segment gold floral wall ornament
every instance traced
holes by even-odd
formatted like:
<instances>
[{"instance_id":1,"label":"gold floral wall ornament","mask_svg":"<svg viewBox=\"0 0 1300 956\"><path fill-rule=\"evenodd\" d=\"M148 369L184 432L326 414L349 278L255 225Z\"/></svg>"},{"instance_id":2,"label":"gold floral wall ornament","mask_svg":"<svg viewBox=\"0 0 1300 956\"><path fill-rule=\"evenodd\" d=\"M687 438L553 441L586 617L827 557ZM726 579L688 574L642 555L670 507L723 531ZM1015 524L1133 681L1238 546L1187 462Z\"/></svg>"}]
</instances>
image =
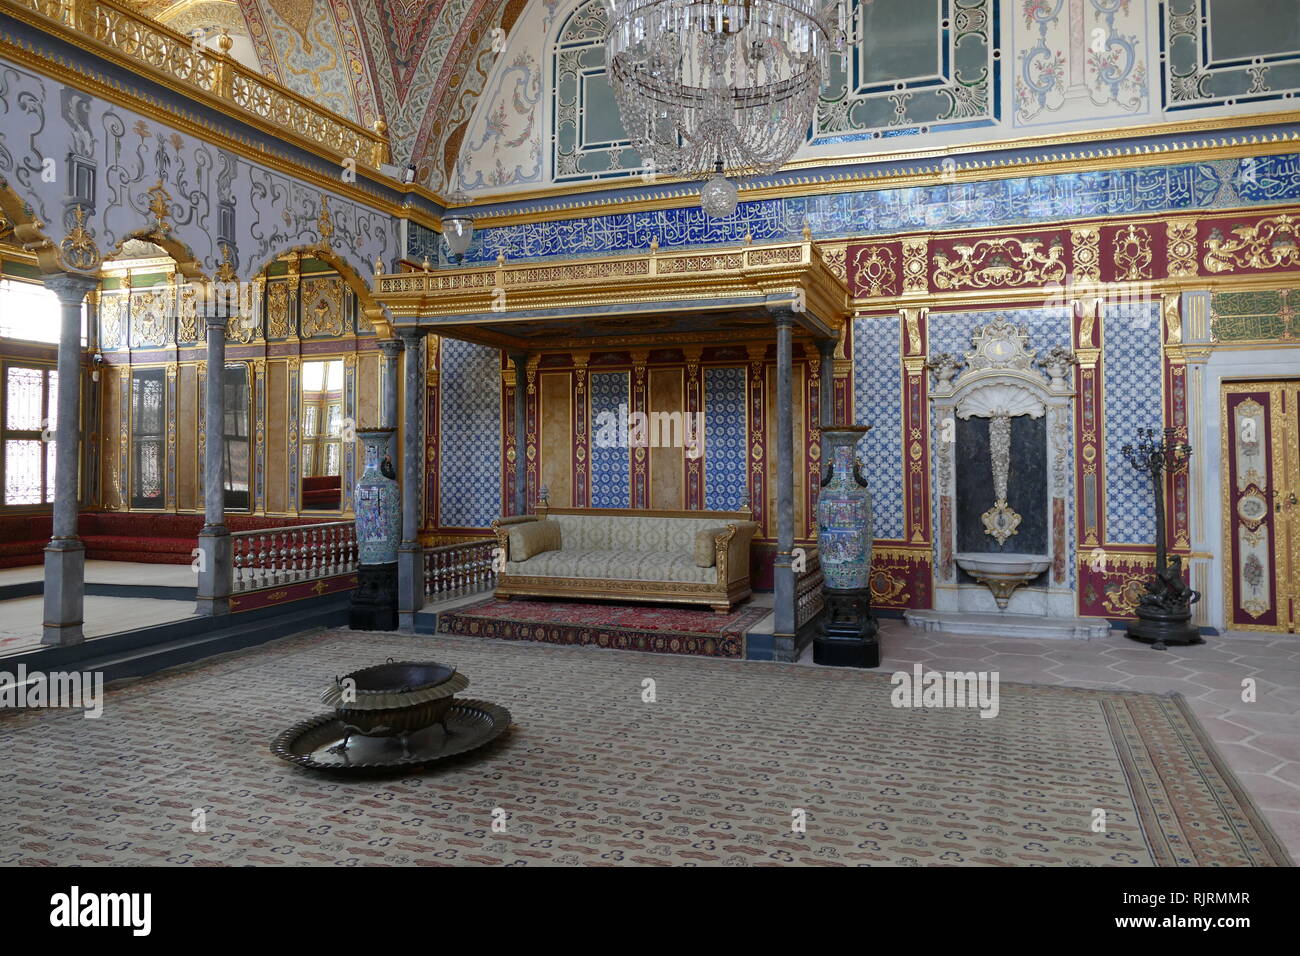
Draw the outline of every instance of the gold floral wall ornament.
<instances>
[{"instance_id":1,"label":"gold floral wall ornament","mask_svg":"<svg viewBox=\"0 0 1300 956\"><path fill-rule=\"evenodd\" d=\"M14 224L0 212L0 241L8 240L14 232Z\"/></svg>"},{"instance_id":2,"label":"gold floral wall ornament","mask_svg":"<svg viewBox=\"0 0 1300 956\"><path fill-rule=\"evenodd\" d=\"M237 273L230 247L227 243L221 243L222 259L215 273L216 280L221 283L234 283L237 279Z\"/></svg>"},{"instance_id":3,"label":"gold floral wall ornament","mask_svg":"<svg viewBox=\"0 0 1300 956\"><path fill-rule=\"evenodd\" d=\"M1197 232L1195 219L1170 219L1166 221L1167 244L1167 267L1169 278L1193 277L1197 275Z\"/></svg>"},{"instance_id":4,"label":"gold floral wall ornament","mask_svg":"<svg viewBox=\"0 0 1300 956\"><path fill-rule=\"evenodd\" d=\"M334 233L334 228L327 197L322 196L321 207L317 225L321 247L328 250L331 246Z\"/></svg>"},{"instance_id":5,"label":"gold floral wall ornament","mask_svg":"<svg viewBox=\"0 0 1300 956\"><path fill-rule=\"evenodd\" d=\"M122 319L123 305L127 302L126 295L120 294L102 294L99 303L98 313L99 319L99 340L102 348L109 349L117 349L121 343Z\"/></svg>"},{"instance_id":6,"label":"gold floral wall ornament","mask_svg":"<svg viewBox=\"0 0 1300 956\"><path fill-rule=\"evenodd\" d=\"M149 290L136 292L132 295L130 308L131 316L131 347L159 347L168 343L174 291L170 288L161 288L156 291Z\"/></svg>"},{"instance_id":7,"label":"gold floral wall ornament","mask_svg":"<svg viewBox=\"0 0 1300 956\"><path fill-rule=\"evenodd\" d=\"M59 245L60 257L66 267L83 272L96 269L102 261L102 257L93 237L86 228L84 207L79 204L73 207L74 227Z\"/></svg>"},{"instance_id":8,"label":"gold floral wall ornament","mask_svg":"<svg viewBox=\"0 0 1300 956\"><path fill-rule=\"evenodd\" d=\"M1100 233L1096 226L1084 226L1072 229L1072 259L1074 283L1099 282L1101 278L1100 263Z\"/></svg>"},{"instance_id":9,"label":"gold floral wall ornament","mask_svg":"<svg viewBox=\"0 0 1300 956\"><path fill-rule=\"evenodd\" d=\"M928 241L924 239L903 241L903 293L928 292L928 268L927 263Z\"/></svg>"},{"instance_id":10,"label":"gold floral wall ornament","mask_svg":"<svg viewBox=\"0 0 1300 956\"><path fill-rule=\"evenodd\" d=\"M1010 287L1061 282L1066 278L1065 248L1059 237L1052 240L1044 254L1042 240L1035 238L1022 240L1011 237L953 244L951 251L957 255L953 260L945 250L937 251L932 258L935 266L934 285L941 289Z\"/></svg>"},{"instance_id":11,"label":"gold floral wall ornament","mask_svg":"<svg viewBox=\"0 0 1300 956\"><path fill-rule=\"evenodd\" d=\"M285 338L289 337L291 299L291 295L287 282L274 282L269 284L269 289L267 295L267 334L269 338Z\"/></svg>"},{"instance_id":12,"label":"gold floral wall ornament","mask_svg":"<svg viewBox=\"0 0 1300 956\"><path fill-rule=\"evenodd\" d=\"M1128 228L1117 233L1114 240L1114 260L1119 281L1132 281L1152 278L1151 272L1152 256L1150 232L1146 229L1129 223Z\"/></svg>"},{"instance_id":13,"label":"gold floral wall ornament","mask_svg":"<svg viewBox=\"0 0 1300 956\"><path fill-rule=\"evenodd\" d=\"M151 232L156 235L165 237L170 235L172 226L170 221L172 198L164 186L161 178L155 185L147 190L147 195L151 198L148 207L149 214L154 217L154 226L144 233Z\"/></svg>"},{"instance_id":14,"label":"gold floral wall ornament","mask_svg":"<svg viewBox=\"0 0 1300 956\"><path fill-rule=\"evenodd\" d=\"M1262 219L1253 225L1242 225L1230 230L1237 239L1226 239L1217 228L1205 242L1207 252L1202 261L1206 270L1214 274L1234 271L1241 268L1266 269L1300 265L1300 247L1297 236L1300 221L1287 213Z\"/></svg>"},{"instance_id":15,"label":"gold floral wall ornament","mask_svg":"<svg viewBox=\"0 0 1300 956\"><path fill-rule=\"evenodd\" d=\"M896 262L893 251L888 246L862 246L854 252L854 271L857 287L856 294L872 297L897 294Z\"/></svg>"},{"instance_id":16,"label":"gold floral wall ornament","mask_svg":"<svg viewBox=\"0 0 1300 956\"><path fill-rule=\"evenodd\" d=\"M345 329L344 304L344 283L339 277L303 279L301 285L302 295L301 336L305 338L323 336L338 336L343 334Z\"/></svg>"},{"instance_id":17,"label":"gold floral wall ornament","mask_svg":"<svg viewBox=\"0 0 1300 956\"><path fill-rule=\"evenodd\" d=\"M177 342L197 342L198 291L191 283L185 283L180 288L181 295L178 316Z\"/></svg>"}]
</instances>

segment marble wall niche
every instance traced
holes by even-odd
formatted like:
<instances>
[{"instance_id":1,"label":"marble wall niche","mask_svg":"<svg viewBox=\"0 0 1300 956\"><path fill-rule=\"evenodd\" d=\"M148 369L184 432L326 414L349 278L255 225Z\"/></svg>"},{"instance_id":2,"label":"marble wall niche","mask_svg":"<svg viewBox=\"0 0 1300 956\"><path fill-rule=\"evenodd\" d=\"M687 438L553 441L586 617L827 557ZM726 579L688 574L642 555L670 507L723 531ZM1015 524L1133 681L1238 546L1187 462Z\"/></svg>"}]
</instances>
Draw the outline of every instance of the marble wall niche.
<instances>
[{"instance_id":1,"label":"marble wall niche","mask_svg":"<svg viewBox=\"0 0 1300 956\"><path fill-rule=\"evenodd\" d=\"M934 493L939 496L934 611L1074 618L1077 605L1075 591L1066 570L1074 558L1071 537L1065 533L1063 517L1074 486L1068 459L1073 439L1073 389L1069 379L1074 357L1064 346L1053 347L1040 359L1030 346L1028 330L1000 316L975 330L963 359L949 353L931 355L930 366L938 378L931 395L935 423L940 425ZM1009 594L994 595L988 581L973 573L975 561L1012 555L1032 557L1042 566L1032 578Z\"/></svg>"}]
</instances>

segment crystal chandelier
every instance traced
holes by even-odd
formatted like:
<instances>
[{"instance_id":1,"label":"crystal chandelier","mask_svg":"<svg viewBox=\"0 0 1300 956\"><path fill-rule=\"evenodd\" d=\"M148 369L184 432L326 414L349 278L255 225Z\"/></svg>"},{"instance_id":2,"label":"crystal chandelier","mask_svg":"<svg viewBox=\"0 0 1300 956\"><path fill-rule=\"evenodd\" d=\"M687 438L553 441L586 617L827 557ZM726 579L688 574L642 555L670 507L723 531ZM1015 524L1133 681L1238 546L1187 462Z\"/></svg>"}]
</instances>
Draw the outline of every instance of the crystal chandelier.
<instances>
[{"instance_id":1,"label":"crystal chandelier","mask_svg":"<svg viewBox=\"0 0 1300 956\"><path fill-rule=\"evenodd\" d=\"M605 0L609 18L605 40L607 68L625 129L639 153L655 172L709 180L702 191L702 204L709 215L726 215L735 209L737 189L725 176L765 175L777 171L805 141L831 53L844 39L842 0L727 0L718 3L695 0Z\"/></svg>"}]
</instances>

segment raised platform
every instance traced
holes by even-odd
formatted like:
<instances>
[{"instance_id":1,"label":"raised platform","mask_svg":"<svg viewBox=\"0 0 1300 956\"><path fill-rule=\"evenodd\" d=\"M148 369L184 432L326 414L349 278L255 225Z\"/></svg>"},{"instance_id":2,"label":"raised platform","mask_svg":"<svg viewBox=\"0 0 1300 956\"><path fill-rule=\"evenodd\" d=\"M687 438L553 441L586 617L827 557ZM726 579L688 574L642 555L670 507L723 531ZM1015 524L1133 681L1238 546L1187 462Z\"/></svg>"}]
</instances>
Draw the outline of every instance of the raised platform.
<instances>
[{"instance_id":1,"label":"raised platform","mask_svg":"<svg viewBox=\"0 0 1300 956\"><path fill-rule=\"evenodd\" d=\"M1047 639L1093 640L1106 637L1112 628L1105 618L1054 618L1029 615L958 612L943 612L931 610L908 610L903 615L909 626L924 631L935 631L949 634Z\"/></svg>"},{"instance_id":2,"label":"raised platform","mask_svg":"<svg viewBox=\"0 0 1300 956\"><path fill-rule=\"evenodd\" d=\"M417 631L565 645L730 658L748 657L748 639L771 614L771 608L749 601L723 616L710 610L669 606L630 605L622 602L579 602L555 599L507 600L481 595L479 599L432 611L428 608L417 617Z\"/></svg>"}]
</instances>

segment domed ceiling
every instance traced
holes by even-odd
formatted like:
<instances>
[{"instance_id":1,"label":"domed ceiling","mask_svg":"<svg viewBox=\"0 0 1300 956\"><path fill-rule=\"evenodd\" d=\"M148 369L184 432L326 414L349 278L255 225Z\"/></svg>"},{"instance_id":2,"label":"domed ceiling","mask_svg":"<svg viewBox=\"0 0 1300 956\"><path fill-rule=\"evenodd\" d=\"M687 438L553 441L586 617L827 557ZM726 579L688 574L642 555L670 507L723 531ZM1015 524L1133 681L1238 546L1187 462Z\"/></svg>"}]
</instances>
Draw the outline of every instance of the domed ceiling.
<instances>
[{"instance_id":1,"label":"domed ceiling","mask_svg":"<svg viewBox=\"0 0 1300 956\"><path fill-rule=\"evenodd\" d=\"M494 32L498 27L508 35L528 0L125 0L134 9L181 32L204 31L212 45L223 32L235 39L232 55L241 62L343 116L368 127L381 117L387 124L395 164L416 163L418 181L434 189L443 188L491 66Z\"/></svg>"}]
</instances>

